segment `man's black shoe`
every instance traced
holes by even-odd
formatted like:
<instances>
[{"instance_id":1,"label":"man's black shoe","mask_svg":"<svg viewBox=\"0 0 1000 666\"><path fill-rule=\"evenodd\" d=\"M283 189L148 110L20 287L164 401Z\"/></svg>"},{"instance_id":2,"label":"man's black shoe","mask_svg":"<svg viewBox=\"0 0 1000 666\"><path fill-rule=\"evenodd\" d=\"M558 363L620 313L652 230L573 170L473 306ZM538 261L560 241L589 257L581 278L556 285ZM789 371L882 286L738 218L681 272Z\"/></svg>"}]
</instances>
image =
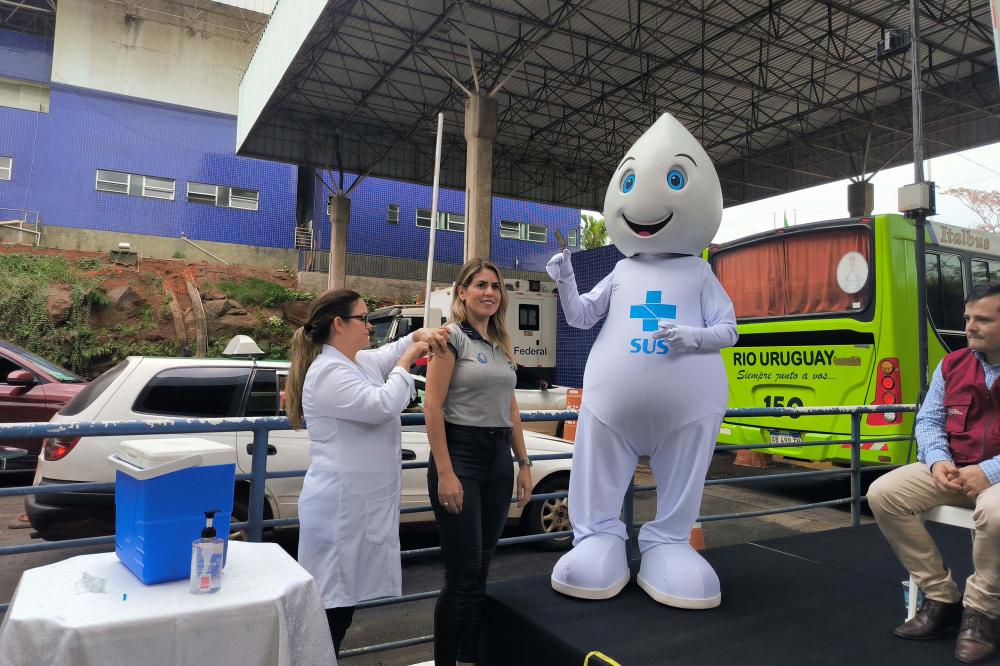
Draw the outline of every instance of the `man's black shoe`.
<instances>
[{"instance_id":1,"label":"man's black shoe","mask_svg":"<svg viewBox=\"0 0 1000 666\"><path fill-rule=\"evenodd\" d=\"M926 599L922 608L914 617L898 627L894 631L895 635L904 639L923 640L938 638L948 628L959 623L962 613L962 602L947 603Z\"/></svg>"},{"instance_id":2,"label":"man's black shoe","mask_svg":"<svg viewBox=\"0 0 1000 666\"><path fill-rule=\"evenodd\" d=\"M965 608L961 618L960 630L955 644L955 655L957 659L967 663L980 663L990 659L996 652L996 641L994 621L984 614L970 608Z\"/></svg>"}]
</instances>

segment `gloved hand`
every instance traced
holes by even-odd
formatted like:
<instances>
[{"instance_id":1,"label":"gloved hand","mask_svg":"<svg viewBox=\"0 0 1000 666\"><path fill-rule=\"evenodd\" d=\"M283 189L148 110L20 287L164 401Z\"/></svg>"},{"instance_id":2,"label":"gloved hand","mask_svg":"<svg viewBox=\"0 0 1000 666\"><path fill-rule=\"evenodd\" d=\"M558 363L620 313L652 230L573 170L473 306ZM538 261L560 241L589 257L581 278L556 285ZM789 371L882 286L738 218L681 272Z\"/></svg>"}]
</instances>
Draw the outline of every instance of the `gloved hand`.
<instances>
[{"instance_id":1,"label":"gloved hand","mask_svg":"<svg viewBox=\"0 0 1000 666\"><path fill-rule=\"evenodd\" d=\"M702 329L680 325L661 319L658 323L658 330L651 335L655 339L666 339L671 351L682 352L696 351L700 348L702 339Z\"/></svg>"},{"instance_id":2,"label":"gloved hand","mask_svg":"<svg viewBox=\"0 0 1000 666\"><path fill-rule=\"evenodd\" d=\"M565 281L571 279L574 275L570 257L570 253L569 249L565 249L553 256L546 264L546 271L551 278L556 281Z\"/></svg>"}]
</instances>

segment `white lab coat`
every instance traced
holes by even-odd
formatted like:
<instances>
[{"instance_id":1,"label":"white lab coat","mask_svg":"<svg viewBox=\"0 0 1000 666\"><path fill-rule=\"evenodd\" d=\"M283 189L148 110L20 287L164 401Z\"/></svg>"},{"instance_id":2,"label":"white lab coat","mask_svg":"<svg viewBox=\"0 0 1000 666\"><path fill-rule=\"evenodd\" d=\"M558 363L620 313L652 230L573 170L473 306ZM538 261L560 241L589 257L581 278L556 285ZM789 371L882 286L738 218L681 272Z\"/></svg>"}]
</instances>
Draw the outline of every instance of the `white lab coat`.
<instances>
[{"instance_id":1,"label":"white lab coat","mask_svg":"<svg viewBox=\"0 0 1000 666\"><path fill-rule=\"evenodd\" d=\"M326 345L307 371L303 391L303 409L310 441L310 462L298 503L300 524L298 562L316 578L324 608L352 606L365 599L401 595L401 571L399 549L399 519L401 484L401 440L400 413L415 392L412 377L394 364L412 341L411 335L377 350L359 351L354 363L332 346Z\"/></svg>"}]
</instances>

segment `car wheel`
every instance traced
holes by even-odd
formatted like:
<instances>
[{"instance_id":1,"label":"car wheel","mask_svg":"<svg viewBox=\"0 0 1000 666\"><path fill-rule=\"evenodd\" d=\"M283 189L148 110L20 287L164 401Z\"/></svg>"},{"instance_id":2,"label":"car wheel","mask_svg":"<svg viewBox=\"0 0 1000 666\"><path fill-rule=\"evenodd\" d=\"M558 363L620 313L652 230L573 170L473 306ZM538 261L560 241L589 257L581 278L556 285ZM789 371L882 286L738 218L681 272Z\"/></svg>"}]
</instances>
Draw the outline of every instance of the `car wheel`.
<instances>
[{"instance_id":1,"label":"car wheel","mask_svg":"<svg viewBox=\"0 0 1000 666\"><path fill-rule=\"evenodd\" d=\"M244 500L237 497L234 501L231 517L231 523L244 522L248 520L249 514L249 510L248 503ZM247 529L236 529L230 528L229 540L234 541L247 541Z\"/></svg>"},{"instance_id":2,"label":"car wheel","mask_svg":"<svg viewBox=\"0 0 1000 666\"><path fill-rule=\"evenodd\" d=\"M231 516L231 523L242 522L248 521L249 517L249 503L248 498L237 496L234 500ZM229 540L244 541L248 541L248 532L246 528L240 529L234 529L230 528ZM273 518L269 505L265 502L263 519L266 520ZM272 528L264 527L263 534L266 535Z\"/></svg>"},{"instance_id":3,"label":"car wheel","mask_svg":"<svg viewBox=\"0 0 1000 666\"><path fill-rule=\"evenodd\" d=\"M528 505L523 522L525 534L543 534L566 531L566 536L537 542L537 546L545 550L565 550L571 546L573 537L569 517L567 497L532 502ZM568 491L569 480L567 476L559 476L545 480L534 489L534 494L542 494Z\"/></svg>"}]
</instances>

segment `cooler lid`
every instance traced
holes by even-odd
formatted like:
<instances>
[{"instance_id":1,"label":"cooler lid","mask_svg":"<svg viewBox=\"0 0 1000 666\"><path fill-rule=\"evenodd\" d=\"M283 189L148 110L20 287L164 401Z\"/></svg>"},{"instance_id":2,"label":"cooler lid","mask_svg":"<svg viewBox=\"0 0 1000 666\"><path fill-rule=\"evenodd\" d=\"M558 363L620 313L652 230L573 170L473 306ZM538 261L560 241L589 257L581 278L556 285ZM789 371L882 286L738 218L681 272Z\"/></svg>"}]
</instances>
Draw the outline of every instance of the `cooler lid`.
<instances>
[{"instance_id":1,"label":"cooler lid","mask_svg":"<svg viewBox=\"0 0 1000 666\"><path fill-rule=\"evenodd\" d=\"M147 438L121 441L119 445L119 454L121 458L140 468L147 469L160 466L173 461L198 455L202 458L201 466L207 466L227 464L235 464L235 453L233 447L206 439L194 437L177 437L173 438Z\"/></svg>"}]
</instances>

